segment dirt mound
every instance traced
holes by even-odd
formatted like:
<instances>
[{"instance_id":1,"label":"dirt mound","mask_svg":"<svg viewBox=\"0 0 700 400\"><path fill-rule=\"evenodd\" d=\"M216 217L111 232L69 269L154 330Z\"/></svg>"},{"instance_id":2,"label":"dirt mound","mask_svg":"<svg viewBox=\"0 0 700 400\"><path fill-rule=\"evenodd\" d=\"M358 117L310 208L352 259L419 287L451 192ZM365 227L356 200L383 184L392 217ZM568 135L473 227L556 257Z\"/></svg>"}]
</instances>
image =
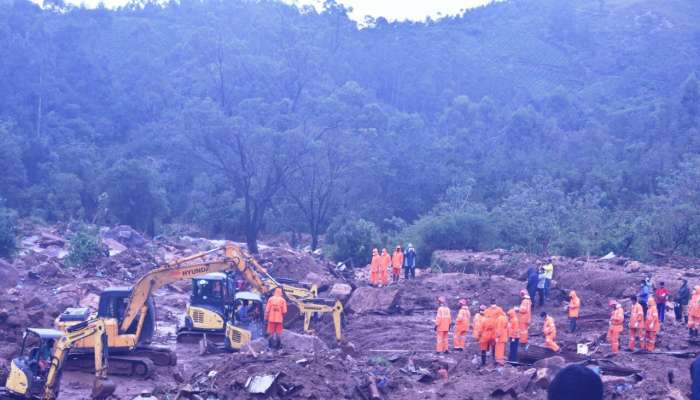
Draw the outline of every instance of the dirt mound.
<instances>
[{"instance_id":1,"label":"dirt mound","mask_svg":"<svg viewBox=\"0 0 700 400\"><path fill-rule=\"evenodd\" d=\"M2 259L0 259L0 288L8 288L16 286L18 282L19 278L19 273L13 265Z\"/></svg>"},{"instance_id":2,"label":"dirt mound","mask_svg":"<svg viewBox=\"0 0 700 400\"><path fill-rule=\"evenodd\" d=\"M327 262L310 254L302 252L295 251L288 248L279 248L268 247L261 249L258 260L269 272L274 278L287 278L302 282L313 283L325 289L338 280L330 271L334 268L333 264Z\"/></svg>"}]
</instances>

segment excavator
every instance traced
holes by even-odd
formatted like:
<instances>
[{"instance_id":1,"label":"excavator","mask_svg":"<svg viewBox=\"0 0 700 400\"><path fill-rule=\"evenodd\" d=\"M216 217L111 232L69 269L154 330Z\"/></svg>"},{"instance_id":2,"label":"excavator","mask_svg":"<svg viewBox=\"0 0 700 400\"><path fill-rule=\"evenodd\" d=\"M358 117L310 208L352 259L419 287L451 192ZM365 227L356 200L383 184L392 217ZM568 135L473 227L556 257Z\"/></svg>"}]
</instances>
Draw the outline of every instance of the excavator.
<instances>
[{"instance_id":1,"label":"excavator","mask_svg":"<svg viewBox=\"0 0 700 400\"><path fill-rule=\"evenodd\" d=\"M145 378L152 376L154 365L176 365L176 355L171 349L151 346L150 343L155 331L155 307L152 294L165 285L179 281L200 277L215 272L235 271L240 260L226 257L216 261L206 261L205 257L221 249L216 249L180 259L150 271L140 278L133 287L118 287L105 289L100 295L97 312L92 314L88 308L69 308L56 318L55 325L58 330L67 332L70 327L95 318L104 321L107 335L111 361L119 367L110 368L110 374L123 375ZM92 355L95 339L90 336L76 342L68 364L70 369L83 369Z\"/></svg>"},{"instance_id":2,"label":"excavator","mask_svg":"<svg viewBox=\"0 0 700 400\"><path fill-rule=\"evenodd\" d=\"M5 386L0 389L0 400L54 400L59 396L60 384L65 360L76 343L87 338L92 338L94 345L94 361L95 379L91 395L91 399L105 399L115 392L115 386L107 377L108 366L106 328L103 320L95 319L82 322L69 328L66 333L51 329L27 328L24 333L20 355L12 360L9 374ZM29 347L33 348L25 354Z\"/></svg>"}]
</instances>

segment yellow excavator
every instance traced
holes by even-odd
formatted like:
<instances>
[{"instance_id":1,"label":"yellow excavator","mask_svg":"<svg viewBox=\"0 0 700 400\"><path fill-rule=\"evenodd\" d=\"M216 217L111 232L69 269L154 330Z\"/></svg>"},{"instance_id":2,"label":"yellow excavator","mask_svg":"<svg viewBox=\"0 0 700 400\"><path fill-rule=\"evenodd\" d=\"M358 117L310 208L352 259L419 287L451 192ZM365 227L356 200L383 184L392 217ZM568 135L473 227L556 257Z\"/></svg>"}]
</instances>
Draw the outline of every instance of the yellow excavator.
<instances>
[{"instance_id":1,"label":"yellow excavator","mask_svg":"<svg viewBox=\"0 0 700 400\"><path fill-rule=\"evenodd\" d=\"M88 308L69 308L56 319L55 324L57 329L65 332L72 326L87 320L96 318L105 322L110 359L115 366L110 368L110 374L133 376L147 378L153 374L153 365L176 365L176 355L171 349L149 345L155 331L155 307L152 296L154 292L163 286L174 282L196 278L215 272L235 271L240 260L226 257L217 261L206 261L205 257L220 249L216 249L209 252L201 253L175 261L159 268L150 271L140 278L133 287L106 288L100 295L97 312L92 314ZM83 369L91 355L94 347L94 338L87 337L76 342L68 364L70 368Z\"/></svg>"},{"instance_id":2,"label":"yellow excavator","mask_svg":"<svg viewBox=\"0 0 700 400\"><path fill-rule=\"evenodd\" d=\"M58 397L64 364L71 350L76 343L87 338L92 338L94 345L94 360L95 380L91 395L91 399L104 399L110 396L115 390L115 386L107 377L108 366L106 329L103 320L95 319L74 325L65 333L52 329L46 329L28 328L24 333L20 355L12 360L9 374L5 387L0 388L0 400L53 400Z\"/></svg>"}]
</instances>

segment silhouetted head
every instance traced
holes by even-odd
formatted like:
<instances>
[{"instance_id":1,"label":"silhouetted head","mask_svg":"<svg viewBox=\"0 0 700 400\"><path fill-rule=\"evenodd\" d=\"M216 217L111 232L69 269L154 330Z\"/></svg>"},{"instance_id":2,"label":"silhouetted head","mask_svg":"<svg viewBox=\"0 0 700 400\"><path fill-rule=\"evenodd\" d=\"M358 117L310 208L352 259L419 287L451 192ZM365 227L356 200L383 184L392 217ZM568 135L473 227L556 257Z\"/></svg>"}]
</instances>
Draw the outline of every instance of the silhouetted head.
<instances>
[{"instance_id":1,"label":"silhouetted head","mask_svg":"<svg viewBox=\"0 0 700 400\"><path fill-rule=\"evenodd\" d=\"M591 369L581 365L574 364L568 366L560 371L552 381L548 388L547 400L603 400L603 384L601 378Z\"/></svg>"},{"instance_id":2,"label":"silhouetted head","mask_svg":"<svg viewBox=\"0 0 700 400\"><path fill-rule=\"evenodd\" d=\"M636 304L638 300L636 295L632 295L631 297L630 295L630 301L634 304Z\"/></svg>"}]
</instances>

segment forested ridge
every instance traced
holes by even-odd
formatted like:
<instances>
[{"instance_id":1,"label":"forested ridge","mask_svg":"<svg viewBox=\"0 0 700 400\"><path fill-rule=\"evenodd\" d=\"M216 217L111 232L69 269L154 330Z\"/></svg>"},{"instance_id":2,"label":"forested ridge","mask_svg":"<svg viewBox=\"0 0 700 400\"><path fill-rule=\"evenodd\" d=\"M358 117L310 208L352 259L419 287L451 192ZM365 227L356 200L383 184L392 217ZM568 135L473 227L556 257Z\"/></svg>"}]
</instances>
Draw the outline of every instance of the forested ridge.
<instances>
[{"instance_id":1,"label":"forested ridge","mask_svg":"<svg viewBox=\"0 0 700 400\"><path fill-rule=\"evenodd\" d=\"M369 19L361 30L341 5L328 1L324 12L263 0L183 0L163 6L140 0L118 10L73 8L55 0L40 8L27 0L0 0L0 248L9 255L18 218L33 217L47 222L124 223L153 234L188 226L213 236L246 240L254 251L260 235L284 233L312 238L314 248L323 236L328 249L337 260L367 261L369 244L388 245L402 239L415 242L425 262L432 249L485 249L497 247L571 255L601 255L610 251L644 260L659 254L700 256L700 2L680 0L510 0L467 11L464 15L419 23Z\"/></svg>"}]
</instances>

